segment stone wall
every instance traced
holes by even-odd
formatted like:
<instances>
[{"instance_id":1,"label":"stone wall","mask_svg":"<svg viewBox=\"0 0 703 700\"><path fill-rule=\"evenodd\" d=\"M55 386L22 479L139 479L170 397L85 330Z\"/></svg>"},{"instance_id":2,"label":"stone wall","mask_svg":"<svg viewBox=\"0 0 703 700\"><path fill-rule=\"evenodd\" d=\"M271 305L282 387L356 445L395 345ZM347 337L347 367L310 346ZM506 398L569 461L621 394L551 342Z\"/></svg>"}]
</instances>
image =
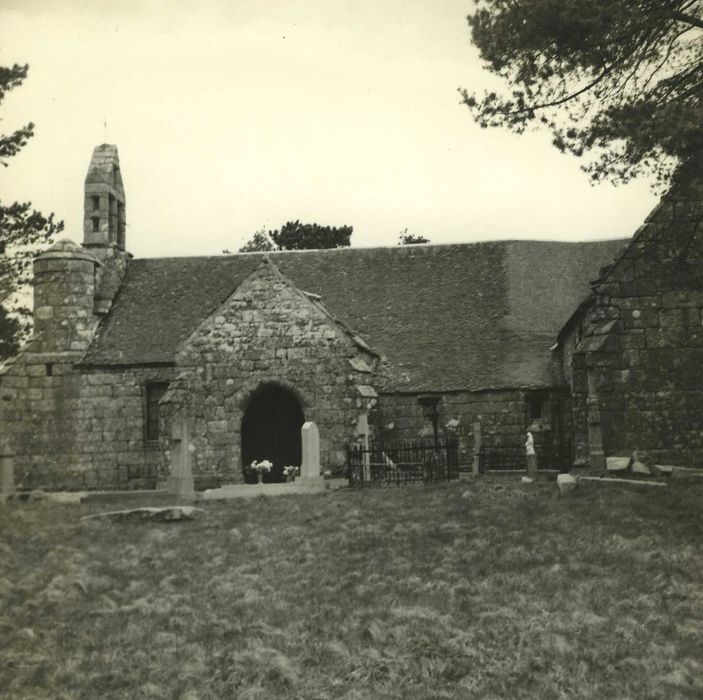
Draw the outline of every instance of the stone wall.
<instances>
[{"instance_id":1,"label":"stone wall","mask_svg":"<svg viewBox=\"0 0 703 700\"><path fill-rule=\"evenodd\" d=\"M358 416L365 412L368 401L362 395L365 386L370 384L375 357L362 342L337 323L317 300L297 289L267 260L239 286L232 296L194 332L176 354L177 377L163 401L165 424L163 449L167 455L169 430L176 413L190 421L193 446L193 472L200 481L243 481L239 434L249 398L262 385L273 383L288 389L298 400L306 420L314 421L319 429L322 468L343 476L346 468L345 444L354 437Z\"/></svg>"},{"instance_id":2,"label":"stone wall","mask_svg":"<svg viewBox=\"0 0 703 700\"><path fill-rule=\"evenodd\" d=\"M171 380L173 368L98 369L78 368L61 356L26 352L7 371L0 385L0 419L15 456L16 481L20 487L53 489L128 488L154 487L156 480L159 451L158 442L149 443L145 439L145 387L148 382ZM47 364L51 364L51 375L47 371Z\"/></svg>"},{"instance_id":3,"label":"stone wall","mask_svg":"<svg viewBox=\"0 0 703 700\"><path fill-rule=\"evenodd\" d=\"M80 375L79 386L80 395L78 452L81 465L91 481L97 479L98 483L126 488L153 488L158 480L164 480L167 474L158 471L161 464L158 440L150 441L146 439L146 385L157 382L169 383L174 377L174 367L155 366L122 369L96 368L83 368Z\"/></svg>"},{"instance_id":4,"label":"stone wall","mask_svg":"<svg viewBox=\"0 0 703 700\"><path fill-rule=\"evenodd\" d=\"M73 369L74 356L67 354L54 354L25 352L9 366L0 381L0 422L4 440L9 443L10 451L15 454L15 478L18 486L39 487L52 487L59 475L66 474L71 468L73 456L76 452L78 435L76 418L79 410L79 380Z\"/></svg>"},{"instance_id":5,"label":"stone wall","mask_svg":"<svg viewBox=\"0 0 703 700\"><path fill-rule=\"evenodd\" d=\"M525 433L528 427L532 428L538 446L550 444L556 449L568 450L568 438L570 423L568 393L562 389L553 389L545 392L541 421L534 421L530 415L528 400L530 391L514 390L461 391L447 392L436 395L441 398L438 407L438 424L440 435L444 432L446 424L456 420L456 427L452 429L459 436L461 449L460 460L465 466L471 463L474 444L473 424L480 423L483 445L522 448L525 441ZM381 394L374 422L376 432L382 432L384 440L410 440L434 435L432 423L419 403L417 394Z\"/></svg>"},{"instance_id":6,"label":"stone wall","mask_svg":"<svg viewBox=\"0 0 703 700\"><path fill-rule=\"evenodd\" d=\"M19 485L30 488L86 488L136 485L148 477L157 461L158 445L144 445L142 392L144 384L151 377L170 380L173 369L155 368L108 370L82 368L79 364L94 335L99 317L95 314L96 282L100 277L101 264L91 252L68 240L61 240L34 261L34 335L28 346L5 370L0 378L0 433L15 455L16 480ZM107 309L125 268L122 264L112 276L116 278L100 297Z\"/></svg>"},{"instance_id":7,"label":"stone wall","mask_svg":"<svg viewBox=\"0 0 703 700\"><path fill-rule=\"evenodd\" d=\"M580 453L585 451L588 432L588 396L592 399L591 414L599 410L603 449L606 455L629 455L636 449L658 462L699 466L703 459L703 252L701 225L703 198L699 189L671 193L649 217L622 258L594 284L594 301L571 327L563 344L573 390L573 408Z\"/></svg>"}]
</instances>

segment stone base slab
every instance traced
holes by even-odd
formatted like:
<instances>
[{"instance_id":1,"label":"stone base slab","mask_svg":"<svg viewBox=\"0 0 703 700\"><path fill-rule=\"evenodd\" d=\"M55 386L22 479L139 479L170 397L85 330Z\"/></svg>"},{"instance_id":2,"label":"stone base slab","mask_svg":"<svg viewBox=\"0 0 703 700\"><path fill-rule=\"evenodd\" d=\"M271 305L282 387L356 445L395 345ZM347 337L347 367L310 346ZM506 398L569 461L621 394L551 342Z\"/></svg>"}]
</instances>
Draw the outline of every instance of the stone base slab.
<instances>
[{"instance_id":1,"label":"stone base slab","mask_svg":"<svg viewBox=\"0 0 703 700\"><path fill-rule=\"evenodd\" d=\"M324 477L320 476L298 476L293 484L294 485L309 487L320 487L325 488L325 481Z\"/></svg>"},{"instance_id":2,"label":"stone base slab","mask_svg":"<svg viewBox=\"0 0 703 700\"><path fill-rule=\"evenodd\" d=\"M173 500L173 495L166 490L124 490L120 491L86 492L81 499L84 502L100 501L98 502L114 502L121 501L125 499L146 500L157 500L168 499Z\"/></svg>"},{"instance_id":3,"label":"stone base slab","mask_svg":"<svg viewBox=\"0 0 703 700\"><path fill-rule=\"evenodd\" d=\"M223 500L239 498L250 498L260 496L271 496L320 493L326 490L325 480L321 476L318 483L307 485L301 484L302 479L298 478L294 483L254 484L250 485L246 484L226 485L216 489L207 490L200 495L200 499L205 501L212 500Z\"/></svg>"}]
</instances>

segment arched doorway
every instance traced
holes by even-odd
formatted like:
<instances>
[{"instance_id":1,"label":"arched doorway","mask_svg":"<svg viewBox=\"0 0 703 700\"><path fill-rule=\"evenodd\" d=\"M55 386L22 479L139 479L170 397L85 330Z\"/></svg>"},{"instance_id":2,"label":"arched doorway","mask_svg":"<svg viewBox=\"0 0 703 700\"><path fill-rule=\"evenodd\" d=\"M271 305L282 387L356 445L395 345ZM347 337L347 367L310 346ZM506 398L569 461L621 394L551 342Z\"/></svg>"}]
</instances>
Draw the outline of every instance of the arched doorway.
<instances>
[{"instance_id":1,"label":"arched doorway","mask_svg":"<svg viewBox=\"0 0 703 700\"><path fill-rule=\"evenodd\" d=\"M268 460L273 463L273 470L264 476L264 482L283 482L283 467L289 465L299 466L301 462L301 436L300 431L304 421L303 411L298 400L293 393L277 384L264 384L251 395L242 420L241 429L241 443L242 461L246 481L252 483L256 481L256 477L247 474L246 467L253 461Z\"/></svg>"}]
</instances>

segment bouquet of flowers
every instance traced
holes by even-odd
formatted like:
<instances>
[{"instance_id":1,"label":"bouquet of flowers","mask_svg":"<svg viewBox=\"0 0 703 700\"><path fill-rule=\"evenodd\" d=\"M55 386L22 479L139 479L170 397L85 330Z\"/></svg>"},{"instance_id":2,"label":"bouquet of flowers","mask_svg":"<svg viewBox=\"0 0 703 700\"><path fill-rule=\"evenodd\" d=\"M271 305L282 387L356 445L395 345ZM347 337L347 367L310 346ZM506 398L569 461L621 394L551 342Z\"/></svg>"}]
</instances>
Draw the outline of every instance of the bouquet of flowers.
<instances>
[{"instance_id":1,"label":"bouquet of flowers","mask_svg":"<svg viewBox=\"0 0 703 700\"><path fill-rule=\"evenodd\" d=\"M258 463L255 459L249 466L250 471L256 473L258 477L258 483L262 483L263 479L263 474L270 472L273 466L271 462L267 460L263 460Z\"/></svg>"},{"instance_id":2,"label":"bouquet of flowers","mask_svg":"<svg viewBox=\"0 0 703 700\"><path fill-rule=\"evenodd\" d=\"M283 468L283 474L287 481L293 481L300 472L300 468L298 466L288 465Z\"/></svg>"}]
</instances>

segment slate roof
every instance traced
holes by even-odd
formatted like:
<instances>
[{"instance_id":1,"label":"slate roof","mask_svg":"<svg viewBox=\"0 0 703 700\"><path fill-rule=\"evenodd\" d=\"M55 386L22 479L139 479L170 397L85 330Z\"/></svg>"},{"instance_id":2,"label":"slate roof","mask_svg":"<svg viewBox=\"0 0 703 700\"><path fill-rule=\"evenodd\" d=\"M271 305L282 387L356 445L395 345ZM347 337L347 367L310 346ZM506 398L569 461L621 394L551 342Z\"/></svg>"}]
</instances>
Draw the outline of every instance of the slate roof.
<instances>
[{"instance_id":1,"label":"slate roof","mask_svg":"<svg viewBox=\"0 0 703 700\"><path fill-rule=\"evenodd\" d=\"M624 247L625 240L578 243L527 241L505 241L468 244L405 246L269 253L271 259L301 290L320 295L327 309L387 359L392 371L382 390L419 392L553 386L563 383L555 356L549 349L565 321L589 292L589 280ZM225 256L137 259L130 261L124 281L110 311L101 324L82 364L119 365L172 363L178 345L260 264L262 253Z\"/></svg>"}]
</instances>

